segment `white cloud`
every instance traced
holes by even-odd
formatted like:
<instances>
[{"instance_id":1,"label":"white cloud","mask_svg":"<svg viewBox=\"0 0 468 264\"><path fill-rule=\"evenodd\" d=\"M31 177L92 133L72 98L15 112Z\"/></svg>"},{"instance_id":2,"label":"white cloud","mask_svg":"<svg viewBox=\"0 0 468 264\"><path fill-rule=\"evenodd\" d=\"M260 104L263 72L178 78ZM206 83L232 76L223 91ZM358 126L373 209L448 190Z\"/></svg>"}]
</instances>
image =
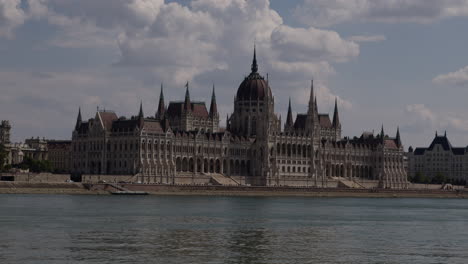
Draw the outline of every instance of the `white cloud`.
<instances>
[{"instance_id":1,"label":"white cloud","mask_svg":"<svg viewBox=\"0 0 468 264\"><path fill-rule=\"evenodd\" d=\"M21 25L25 22L26 16L24 12L20 6L22 0L0 0L0 37L4 37L9 38L13 37L12 31L17 27Z\"/></svg>"},{"instance_id":2,"label":"white cloud","mask_svg":"<svg viewBox=\"0 0 468 264\"><path fill-rule=\"evenodd\" d=\"M444 84L457 85L467 85L468 83L468 66L465 67L454 72L451 72L446 74L442 74L435 77L432 81L437 84L441 84L446 85Z\"/></svg>"},{"instance_id":3,"label":"white cloud","mask_svg":"<svg viewBox=\"0 0 468 264\"><path fill-rule=\"evenodd\" d=\"M383 35L355 35L357 36L352 36L347 40L353 41L358 43L367 42L381 42L386 40L386 37Z\"/></svg>"},{"instance_id":4,"label":"white cloud","mask_svg":"<svg viewBox=\"0 0 468 264\"><path fill-rule=\"evenodd\" d=\"M336 97L339 109L349 110L353 107L351 102L333 94L330 90L326 84L321 81L314 81L314 93L318 100L319 112L327 113L328 112L332 113L335 100ZM295 89L292 95L293 101L302 105L306 105L309 103L310 93L310 87L302 87L304 88ZM304 107L303 110L307 110Z\"/></svg>"},{"instance_id":5,"label":"white cloud","mask_svg":"<svg viewBox=\"0 0 468 264\"><path fill-rule=\"evenodd\" d=\"M24 12L29 20L45 22L53 26L55 34L48 41L49 45L67 48L97 48L114 49L119 52L116 61L107 62L109 68L85 69L69 72L50 72L46 78L21 72L0 72L5 81L10 81L3 98L10 98L8 105L0 104L0 109L20 109L8 117L15 120L31 120L30 127L38 125L36 120L42 120L56 131L62 131L59 127L75 116L76 108L81 104L83 111L93 111L97 104L115 109L122 115L130 115L141 97L147 100L145 110L148 115L156 109L159 82L164 82L167 101L183 98L183 83L190 81L193 99L209 100L211 83L215 82L222 116L232 111L232 98L244 75L249 73L253 46L255 40L260 71L264 76L268 71L275 98L277 112L285 112L288 97L292 94L298 104L297 110L305 109L307 103L302 100L301 92L305 89L308 97L309 79L317 79L317 92L320 106L330 106L337 95L327 86L327 79L335 73L333 64L345 62L357 57L360 51L358 43L343 38L335 31L318 29L314 27L301 28L284 25L281 16L271 8L269 0L195 0L186 6L176 3L166 3L162 0L28 0ZM18 113L38 112L40 102L54 106L55 111L68 114L60 116L51 113L50 119L29 116ZM352 103L338 96L340 107L350 108ZM28 88L17 87L35 87L34 92L28 94Z\"/></svg>"},{"instance_id":6,"label":"white cloud","mask_svg":"<svg viewBox=\"0 0 468 264\"><path fill-rule=\"evenodd\" d=\"M293 28L288 26L280 25L271 33L271 42L273 47L279 54L280 59L284 61L291 61L295 62L315 60L325 60L342 62L359 55L359 47L356 43L342 39L337 32L326 30L322 30L311 27L307 29L303 28Z\"/></svg>"},{"instance_id":7,"label":"white cloud","mask_svg":"<svg viewBox=\"0 0 468 264\"><path fill-rule=\"evenodd\" d=\"M406 114L408 115L409 121L405 126L406 130L416 133L423 133L428 130L437 130L441 131L446 130L452 131L460 133L464 133L468 132L468 120L458 114L452 113L437 113L433 111L423 104L415 104L406 106Z\"/></svg>"},{"instance_id":8,"label":"white cloud","mask_svg":"<svg viewBox=\"0 0 468 264\"><path fill-rule=\"evenodd\" d=\"M296 17L302 22L308 25L317 26L328 26L352 21L355 22L374 22L397 23L405 22L428 23L445 18L468 15L468 0L304 0L304 3L296 8L295 13Z\"/></svg>"}]
</instances>

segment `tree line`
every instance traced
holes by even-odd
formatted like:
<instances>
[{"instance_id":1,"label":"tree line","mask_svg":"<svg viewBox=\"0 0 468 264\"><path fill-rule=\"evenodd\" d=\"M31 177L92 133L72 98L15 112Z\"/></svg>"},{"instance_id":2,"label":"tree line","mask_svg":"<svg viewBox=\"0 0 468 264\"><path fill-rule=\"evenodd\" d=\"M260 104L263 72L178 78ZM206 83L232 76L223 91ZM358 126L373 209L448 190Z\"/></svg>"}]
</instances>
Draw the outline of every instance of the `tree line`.
<instances>
[{"instance_id":1,"label":"tree line","mask_svg":"<svg viewBox=\"0 0 468 264\"><path fill-rule=\"evenodd\" d=\"M0 172L7 172L12 168L16 168L24 170L28 170L28 168L30 172L38 173L45 172L52 172L55 170L54 169L51 162L47 160L36 160L29 157L24 157L22 163L13 165L7 164L6 164L8 152L6 150L5 146L2 144L0 144Z\"/></svg>"},{"instance_id":2,"label":"tree line","mask_svg":"<svg viewBox=\"0 0 468 264\"><path fill-rule=\"evenodd\" d=\"M456 179L450 178L439 172L433 177L432 178L428 177L420 172L417 172L414 177L412 177L408 176L408 181L413 182L411 183L432 184L444 184L448 183L456 185L466 185L467 183L465 179Z\"/></svg>"}]
</instances>

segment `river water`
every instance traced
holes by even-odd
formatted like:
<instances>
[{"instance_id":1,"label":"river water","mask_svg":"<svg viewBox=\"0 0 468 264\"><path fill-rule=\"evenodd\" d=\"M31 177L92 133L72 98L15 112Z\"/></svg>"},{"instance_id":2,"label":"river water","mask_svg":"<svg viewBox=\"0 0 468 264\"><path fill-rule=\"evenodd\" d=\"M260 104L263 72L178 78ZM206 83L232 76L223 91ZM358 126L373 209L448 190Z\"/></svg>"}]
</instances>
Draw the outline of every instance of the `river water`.
<instances>
[{"instance_id":1,"label":"river water","mask_svg":"<svg viewBox=\"0 0 468 264\"><path fill-rule=\"evenodd\" d=\"M170 196L95 196L65 195L0 195L0 263L329 263L468 263L468 202L462 199L302 198Z\"/></svg>"}]
</instances>

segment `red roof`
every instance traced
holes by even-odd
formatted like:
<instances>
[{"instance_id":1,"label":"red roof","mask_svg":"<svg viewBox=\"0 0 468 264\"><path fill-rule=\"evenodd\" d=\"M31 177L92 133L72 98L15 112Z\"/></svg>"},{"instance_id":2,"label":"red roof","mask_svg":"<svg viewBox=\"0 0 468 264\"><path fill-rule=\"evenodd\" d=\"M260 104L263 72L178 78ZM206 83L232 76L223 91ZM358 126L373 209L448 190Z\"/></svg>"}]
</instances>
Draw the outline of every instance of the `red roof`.
<instances>
[{"instance_id":1,"label":"red roof","mask_svg":"<svg viewBox=\"0 0 468 264\"><path fill-rule=\"evenodd\" d=\"M328 114L319 114L319 122L321 127L327 128L331 128L332 126L332 124L330 118Z\"/></svg>"},{"instance_id":2,"label":"red roof","mask_svg":"<svg viewBox=\"0 0 468 264\"><path fill-rule=\"evenodd\" d=\"M204 102L191 102L191 110L193 115L197 117L206 118L208 118L209 114L205 104ZM170 117L180 117L184 111L184 102L170 102L167 112Z\"/></svg>"},{"instance_id":3,"label":"red roof","mask_svg":"<svg viewBox=\"0 0 468 264\"><path fill-rule=\"evenodd\" d=\"M396 140L390 139L385 139L384 142L385 147L387 148L394 149L398 149L398 147L395 141Z\"/></svg>"},{"instance_id":4,"label":"red roof","mask_svg":"<svg viewBox=\"0 0 468 264\"><path fill-rule=\"evenodd\" d=\"M164 131L162 127L160 122L155 120L145 120L144 123L144 130L147 132L157 132L159 133L164 132Z\"/></svg>"},{"instance_id":5,"label":"red roof","mask_svg":"<svg viewBox=\"0 0 468 264\"><path fill-rule=\"evenodd\" d=\"M113 112L105 111L101 111L97 113L100 117L106 130L111 130L113 121L117 120L118 119L117 115Z\"/></svg>"}]
</instances>

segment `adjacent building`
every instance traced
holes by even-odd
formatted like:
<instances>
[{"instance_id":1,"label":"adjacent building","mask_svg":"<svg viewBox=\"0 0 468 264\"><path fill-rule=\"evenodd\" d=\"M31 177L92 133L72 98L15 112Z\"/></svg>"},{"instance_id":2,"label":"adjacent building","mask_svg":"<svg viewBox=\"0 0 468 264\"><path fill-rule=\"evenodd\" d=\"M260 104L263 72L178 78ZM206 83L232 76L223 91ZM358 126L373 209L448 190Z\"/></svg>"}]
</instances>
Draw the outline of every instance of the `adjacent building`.
<instances>
[{"instance_id":1,"label":"adjacent building","mask_svg":"<svg viewBox=\"0 0 468 264\"><path fill-rule=\"evenodd\" d=\"M443 135L438 135L437 131L435 136L428 148L417 148L415 149L409 146L408 157L409 162L408 171L409 176L413 178L418 174L420 174L429 179L436 177L437 175L441 175L453 180L458 180L466 182L468 174L468 147L453 147L448 138L446 133Z\"/></svg>"},{"instance_id":2,"label":"adjacent building","mask_svg":"<svg viewBox=\"0 0 468 264\"><path fill-rule=\"evenodd\" d=\"M55 173L70 173L70 169L71 155L70 157L71 149L71 140L47 140L48 159L51 163Z\"/></svg>"},{"instance_id":3,"label":"adjacent building","mask_svg":"<svg viewBox=\"0 0 468 264\"><path fill-rule=\"evenodd\" d=\"M129 118L119 117L113 111L98 111L93 118L84 121L79 110L71 141L71 169L73 174L124 175L135 175L138 180L145 183L178 183L181 177L191 177L193 183L209 174L227 178L239 184L263 186L326 186L329 180L338 179L374 181L380 188L406 188L408 184L403 159L404 153L399 131L394 138L386 135L382 126L380 134L364 133L359 137L341 138L342 129L336 100L332 119L328 114L319 113L317 99L312 81L310 88L310 97L307 112L298 114L294 120L290 103L284 129L281 124L281 118L275 112L275 100L268 80L259 74L255 51L250 72L241 83L234 98L234 112L227 116L227 128L219 128L219 119L214 86L209 109L204 102L194 102L190 96L187 82L184 101L172 102L166 107L162 86L158 107L155 114L145 115L141 104L138 114Z\"/></svg>"}]
</instances>

